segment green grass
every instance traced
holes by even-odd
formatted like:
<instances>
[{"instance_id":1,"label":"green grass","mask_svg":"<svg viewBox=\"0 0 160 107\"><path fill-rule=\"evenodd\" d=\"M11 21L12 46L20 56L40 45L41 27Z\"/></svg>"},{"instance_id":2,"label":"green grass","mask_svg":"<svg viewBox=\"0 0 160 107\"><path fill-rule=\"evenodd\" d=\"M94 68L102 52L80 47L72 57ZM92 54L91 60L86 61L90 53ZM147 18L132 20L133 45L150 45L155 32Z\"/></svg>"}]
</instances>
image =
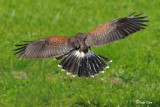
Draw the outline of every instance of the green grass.
<instances>
[{"instance_id":1,"label":"green grass","mask_svg":"<svg viewBox=\"0 0 160 107\"><path fill-rule=\"evenodd\" d=\"M0 107L19 106L33 107L38 106L108 106L149 106L156 107L160 106L160 26L159 28L160 23L159 19L160 15L159 8L160 10L160 2L157 0L150 1L144 0L139 1L135 0L118 0L114 1L110 0L101 0L97 1L89 0L85 1L81 0L69 0L71 1L63 0L0 0ZM79 32L86 33L97 27L99 25L116 18L120 18L128 15L135 11L137 14L145 11L144 15L148 15L150 22L148 23L149 27L144 30L130 36L125 39L100 47L93 47L92 50L98 54L113 60L113 62L109 63L110 69L105 70L105 74L100 74L94 78L82 78L76 77L74 78L70 75L66 75L66 72L62 72L60 68L56 67L59 61L54 61L53 58L48 59L24 60L15 59L11 50L15 48L14 44L20 44L24 40L35 40L53 35L72 36ZM149 101L153 104L136 104L136 100L143 101Z\"/></svg>"}]
</instances>

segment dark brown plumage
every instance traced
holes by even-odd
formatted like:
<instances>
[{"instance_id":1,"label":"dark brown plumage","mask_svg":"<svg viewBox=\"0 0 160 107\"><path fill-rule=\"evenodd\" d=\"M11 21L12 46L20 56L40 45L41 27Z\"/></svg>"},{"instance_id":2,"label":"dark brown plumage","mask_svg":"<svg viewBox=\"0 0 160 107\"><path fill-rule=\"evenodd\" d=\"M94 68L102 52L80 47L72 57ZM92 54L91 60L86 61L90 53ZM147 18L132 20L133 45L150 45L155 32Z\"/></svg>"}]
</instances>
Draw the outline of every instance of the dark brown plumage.
<instances>
[{"instance_id":1,"label":"dark brown plumage","mask_svg":"<svg viewBox=\"0 0 160 107\"><path fill-rule=\"evenodd\" d=\"M20 47L12 51L17 51L14 55L18 54L17 58L24 59L22 58L29 59L44 58L48 58L53 57L59 55L63 55L56 58L58 60L63 59L59 64L59 66L62 66L65 71L66 69L68 73L72 73L73 75L84 76L88 77L92 75L96 74L100 72L104 73L103 69L104 67L108 68L108 65L105 64L105 62L110 62L112 61L108 59L98 55L92 51L91 51L90 47L93 46L99 46L107 44L118 40L123 39L131 34L141 30L142 29L146 29L143 27L148 26L143 22L149 22L149 20L143 20L148 17L147 16L141 17L143 13L133 16L134 13L126 17L113 20L105 23L88 33L79 33L75 35L77 36L69 37L53 36L35 41L29 41L31 42L23 41L26 43L21 45L15 45Z\"/></svg>"}]
</instances>

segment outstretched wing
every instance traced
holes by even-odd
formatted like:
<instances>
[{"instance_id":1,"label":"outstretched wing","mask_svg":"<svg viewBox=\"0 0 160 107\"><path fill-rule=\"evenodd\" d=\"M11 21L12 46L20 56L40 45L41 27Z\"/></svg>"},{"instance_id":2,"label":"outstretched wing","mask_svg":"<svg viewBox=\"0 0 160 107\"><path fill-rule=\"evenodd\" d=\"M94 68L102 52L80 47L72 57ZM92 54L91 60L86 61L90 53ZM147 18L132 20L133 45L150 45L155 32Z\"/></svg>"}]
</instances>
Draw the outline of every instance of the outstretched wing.
<instances>
[{"instance_id":1,"label":"outstretched wing","mask_svg":"<svg viewBox=\"0 0 160 107\"><path fill-rule=\"evenodd\" d=\"M20 47L19 48L12 50L15 51L19 51L14 54L14 55L18 55L17 58L21 57L20 59L24 58L27 59L44 58L49 58L57 55L64 54L68 52L74 48L69 44L68 40L69 38L69 37L53 36L51 36L51 37L31 42L23 41L27 43L25 44L19 45L15 45Z\"/></svg>"},{"instance_id":2,"label":"outstretched wing","mask_svg":"<svg viewBox=\"0 0 160 107\"><path fill-rule=\"evenodd\" d=\"M113 20L105 23L101 25L95 29L90 32L86 40L87 47L88 46L99 46L115 41L122 39L123 39L127 36L129 36L129 35L141 30L142 29L146 29L143 27L148 25L144 24L144 22L149 22L149 20L142 20L148 17L147 16L141 17L141 16L143 13L133 16L134 13L132 13L132 14L126 17Z\"/></svg>"}]
</instances>

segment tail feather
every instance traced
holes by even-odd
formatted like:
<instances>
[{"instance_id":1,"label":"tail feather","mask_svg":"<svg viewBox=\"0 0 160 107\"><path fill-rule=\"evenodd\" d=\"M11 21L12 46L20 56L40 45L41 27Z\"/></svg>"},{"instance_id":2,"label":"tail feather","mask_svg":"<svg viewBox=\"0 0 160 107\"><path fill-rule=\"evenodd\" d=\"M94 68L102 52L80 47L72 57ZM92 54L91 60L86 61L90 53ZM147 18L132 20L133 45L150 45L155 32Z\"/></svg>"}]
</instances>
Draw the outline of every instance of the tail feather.
<instances>
[{"instance_id":1,"label":"tail feather","mask_svg":"<svg viewBox=\"0 0 160 107\"><path fill-rule=\"evenodd\" d=\"M79 75L80 76L86 75L84 76L88 77L88 72L86 70L86 58L81 58L80 66Z\"/></svg>"},{"instance_id":2,"label":"tail feather","mask_svg":"<svg viewBox=\"0 0 160 107\"><path fill-rule=\"evenodd\" d=\"M95 74L99 72L99 67L96 62L93 55L92 57L91 55L91 63L92 63L95 70Z\"/></svg>"},{"instance_id":3,"label":"tail feather","mask_svg":"<svg viewBox=\"0 0 160 107\"><path fill-rule=\"evenodd\" d=\"M83 62L82 58L80 58L80 62L79 65L80 63L79 67L78 76L80 77L82 74L83 69L82 66L82 62Z\"/></svg>"},{"instance_id":4,"label":"tail feather","mask_svg":"<svg viewBox=\"0 0 160 107\"><path fill-rule=\"evenodd\" d=\"M69 59L70 61L71 57L74 57L70 54L66 56L65 56L63 60L58 64L62 66L64 65L64 64L68 62Z\"/></svg>"},{"instance_id":5,"label":"tail feather","mask_svg":"<svg viewBox=\"0 0 160 107\"><path fill-rule=\"evenodd\" d=\"M98 72L101 71L103 70L101 66L97 61L95 57L93 57L93 61L95 62L96 70L99 71L96 73L100 73Z\"/></svg>"},{"instance_id":6,"label":"tail feather","mask_svg":"<svg viewBox=\"0 0 160 107\"><path fill-rule=\"evenodd\" d=\"M95 55L95 59L96 57L98 61L99 59L99 63L100 62L102 67L105 67L109 65L105 64L104 60L99 56L96 54Z\"/></svg>"},{"instance_id":7,"label":"tail feather","mask_svg":"<svg viewBox=\"0 0 160 107\"><path fill-rule=\"evenodd\" d=\"M98 55L89 49L88 52L84 53L85 52L81 52L78 50L73 50L70 52L64 55L60 56L56 58L57 60L64 59L58 64L64 67L62 68L64 69L68 72L73 74L74 75L78 75L79 77L83 76L88 77L92 75L96 74L104 70L102 69L108 66L109 65L105 64L105 62L109 62L112 60L109 60L109 59Z\"/></svg>"},{"instance_id":8,"label":"tail feather","mask_svg":"<svg viewBox=\"0 0 160 107\"><path fill-rule=\"evenodd\" d=\"M82 60L81 63L81 69L82 67L81 71L81 75L82 75L86 74L84 73L85 71L85 67L84 62L85 64L84 59L85 58L80 59Z\"/></svg>"},{"instance_id":9,"label":"tail feather","mask_svg":"<svg viewBox=\"0 0 160 107\"><path fill-rule=\"evenodd\" d=\"M74 56L70 63L71 63L68 69L70 70L67 72L71 72L73 75L74 69L77 69L75 68L76 66L77 57L75 56Z\"/></svg>"},{"instance_id":10,"label":"tail feather","mask_svg":"<svg viewBox=\"0 0 160 107\"><path fill-rule=\"evenodd\" d=\"M88 77L89 76L89 72L87 70L87 57L81 59L83 59L82 68L83 66L83 75L86 75Z\"/></svg>"},{"instance_id":11,"label":"tail feather","mask_svg":"<svg viewBox=\"0 0 160 107\"><path fill-rule=\"evenodd\" d=\"M91 59L92 58L89 58L89 62L91 73L90 71L91 75L92 75L96 74L96 70L94 64Z\"/></svg>"},{"instance_id":12,"label":"tail feather","mask_svg":"<svg viewBox=\"0 0 160 107\"><path fill-rule=\"evenodd\" d=\"M79 60L80 59L76 58L73 69L71 71L73 75L77 75L78 74L79 66Z\"/></svg>"},{"instance_id":13,"label":"tail feather","mask_svg":"<svg viewBox=\"0 0 160 107\"><path fill-rule=\"evenodd\" d=\"M55 60L60 60L64 58L66 56L64 55L61 56L57 57L56 56Z\"/></svg>"},{"instance_id":14,"label":"tail feather","mask_svg":"<svg viewBox=\"0 0 160 107\"><path fill-rule=\"evenodd\" d=\"M70 69L73 63L73 61L75 57L71 55L72 56L69 56L66 62L62 65L64 67L62 68L66 70L70 70Z\"/></svg>"},{"instance_id":15,"label":"tail feather","mask_svg":"<svg viewBox=\"0 0 160 107\"><path fill-rule=\"evenodd\" d=\"M67 69L65 69L71 71L71 68L74 63L73 64L75 57L73 56L71 60L68 62Z\"/></svg>"},{"instance_id":16,"label":"tail feather","mask_svg":"<svg viewBox=\"0 0 160 107\"><path fill-rule=\"evenodd\" d=\"M92 72L92 70L89 59L87 57L87 70L89 74L90 75L94 75Z\"/></svg>"},{"instance_id":17,"label":"tail feather","mask_svg":"<svg viewBox=\"0 0 160 107\"><path fill-rule=\"evenodd\" d=\"M113 61L109 59L99 55L100 58L106 62L110 62Z\"/></svg>"},{"instance_id":18,"label":"tail feather","mask_svg":"<svg viewBox=\"0 0 160 107\"><path fill-rule=\"evenodd\" d=\"M95 58L96 62L101 69L104 67L102 62L96 57Z\"/></svg>"}]
</instances>

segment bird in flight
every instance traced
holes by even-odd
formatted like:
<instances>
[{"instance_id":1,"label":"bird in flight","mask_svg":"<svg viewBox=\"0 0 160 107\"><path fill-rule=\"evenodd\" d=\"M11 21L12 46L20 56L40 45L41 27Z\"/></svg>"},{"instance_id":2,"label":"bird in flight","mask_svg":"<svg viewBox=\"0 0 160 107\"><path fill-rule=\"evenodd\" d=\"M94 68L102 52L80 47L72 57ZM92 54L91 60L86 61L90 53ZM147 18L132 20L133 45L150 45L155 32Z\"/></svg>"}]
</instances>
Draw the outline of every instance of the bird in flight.
<instances>
[{"instance_id":1,"label":"bird in flight","mask_svg":"<svg viewBox=\"0 0 160 107\"><path fill-rule=\"evenodd\" d=\"M116 19L105 23L96 28L88 33L79 33L72 37L54 36L34 41L24 41L25 43L21 45L14 45L19 47L18 48L13 50L14 51L18 51L13 55L19 55L15 58L26 59L49 58L56 56L55 60L63 60L57 65L62 67L62 70L66 70L68 74L72 73L74 77L75 76L78 75L79 77L83 76L87 77L94 76L94 74L100 73L104 73L104 68L109 68L109 66L105 63L113 61L109 59L99 55L93 52L91 49L92 46L101 46L124 38L142 29L145 29L146 24L143 23L148 22L150 21L148 20L143 20L148 17L146 16L141 16L143 13L136 15L133 13L129 15L129 16L121 18ZM60 55L62 56L57 56Z\"/></svg>"}]
</instances>

